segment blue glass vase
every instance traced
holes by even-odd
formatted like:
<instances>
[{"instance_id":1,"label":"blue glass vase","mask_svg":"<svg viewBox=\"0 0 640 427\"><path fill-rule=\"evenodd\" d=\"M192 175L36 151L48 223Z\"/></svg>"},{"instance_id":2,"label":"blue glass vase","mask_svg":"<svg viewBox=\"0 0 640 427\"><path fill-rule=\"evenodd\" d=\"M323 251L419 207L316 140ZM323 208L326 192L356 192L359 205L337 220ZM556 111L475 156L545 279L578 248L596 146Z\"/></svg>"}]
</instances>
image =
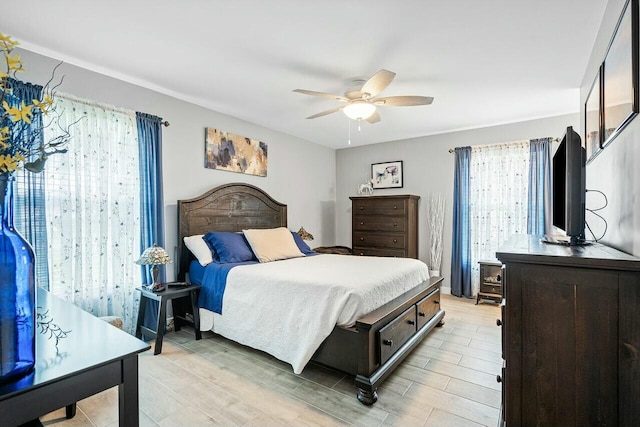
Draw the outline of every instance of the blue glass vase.
<instances>
[{"instance_id":1,"label":"blue glass vase","mask_svg":"<svg viewBox=\"0 0 640 427\"><path fill-rule=\"evenodd\" d=\"M14 229L13 218L13 176L6 174L0 174L0 311L0 384L12 381L31 372L35 362L35 325L36 319L35 310L36 306L35 299L34 253L29 243Z\"/></svg>"}]
</instances>

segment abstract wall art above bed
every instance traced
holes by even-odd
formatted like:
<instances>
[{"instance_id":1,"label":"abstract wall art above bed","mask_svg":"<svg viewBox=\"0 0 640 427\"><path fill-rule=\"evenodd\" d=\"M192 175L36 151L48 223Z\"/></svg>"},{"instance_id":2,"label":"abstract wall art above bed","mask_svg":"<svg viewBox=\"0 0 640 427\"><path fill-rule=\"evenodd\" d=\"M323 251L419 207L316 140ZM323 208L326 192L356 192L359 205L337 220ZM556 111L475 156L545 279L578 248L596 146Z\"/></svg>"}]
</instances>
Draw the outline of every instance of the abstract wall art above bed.
<instances>
[{"instance_id":1,"label":"abstract wall art above bed","mask_svg":"<svg viewBox=\"0 0 640 427\"><path fill-rule=\"evenodd\" d=\"M238 135L212 128L205 128L205 167L213 169L235 172L260 176L267 176L268 155L267 144L257 140Z\"/></svg>"}]
</instances>

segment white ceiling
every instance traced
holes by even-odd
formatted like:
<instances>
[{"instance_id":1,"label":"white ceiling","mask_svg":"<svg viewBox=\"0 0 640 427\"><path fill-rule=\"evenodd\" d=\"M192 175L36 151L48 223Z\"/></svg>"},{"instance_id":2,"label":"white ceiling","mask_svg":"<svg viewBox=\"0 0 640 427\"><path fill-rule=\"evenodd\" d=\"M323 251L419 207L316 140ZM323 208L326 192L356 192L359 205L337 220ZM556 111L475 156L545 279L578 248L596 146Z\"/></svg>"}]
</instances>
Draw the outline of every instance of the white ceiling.
<instances>
[{"instance_id":1,"label":"white ceiling","mask_svg":"<svg viewBox=\"0 0 640 427\"><path fill-rule=\"evenodd\" d=\"M397 77L380 96L417 95L436 97L431 106L379 108L382 121L373 125L364 122L360 133L352 123L352 145L363 145L570 113L579 111L579 90L607 0L275 0L108 0L81 1L67 0L32 0L12 2L9 13L0 14L0 31L19 40L24 48L137 84L273 129L333 148L347 147L348 119L341 112L311 120L307 116L336 106L338 102L291 92L297 88L342 94L354 78L367 78L382 68L397 72Z\"/></svg>"}]
</instances>

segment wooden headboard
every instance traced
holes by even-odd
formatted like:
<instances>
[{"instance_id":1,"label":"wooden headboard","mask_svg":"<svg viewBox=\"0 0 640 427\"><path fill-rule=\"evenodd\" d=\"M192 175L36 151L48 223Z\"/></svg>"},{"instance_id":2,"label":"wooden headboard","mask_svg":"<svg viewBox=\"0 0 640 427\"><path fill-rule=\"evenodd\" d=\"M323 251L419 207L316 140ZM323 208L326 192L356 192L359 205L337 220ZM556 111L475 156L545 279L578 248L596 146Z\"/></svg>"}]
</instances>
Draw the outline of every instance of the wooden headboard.
<instances>
[{"instance_id":1,"label":"wooden headboard","mask_svg":"<svg viewBox=\"0 0 640 427\"><path fill-rule=\"evenodd\" d=\"M245 229L287 227L287 206L276 201L262 190L252 185L240 183L232 183L217 187L195 198L178 201L178 240L180 247L180 266L177 280L184 280L193 256L184 244L183 237L207 233L211 231L227 231L236 232Z\"/></svg>"}]
</instances>

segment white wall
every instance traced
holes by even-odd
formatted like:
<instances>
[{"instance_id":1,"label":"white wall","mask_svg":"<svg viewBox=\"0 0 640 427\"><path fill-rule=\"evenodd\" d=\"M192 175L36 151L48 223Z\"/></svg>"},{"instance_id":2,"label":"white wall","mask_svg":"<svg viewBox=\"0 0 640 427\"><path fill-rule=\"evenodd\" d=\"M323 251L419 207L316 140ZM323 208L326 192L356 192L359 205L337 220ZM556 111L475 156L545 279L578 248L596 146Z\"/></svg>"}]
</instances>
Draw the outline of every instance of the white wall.
<instances>
[{"instance_id":1,"label":"white wall","mask_svg":"<svg viewBox=\"0 0 640 427\"><path fill-rule=\"evenodd\" d=\"M577 113L568 115L504 125L365 146L341 149L336 152L336 179L338 184L336 194L336 244L351 246L351 203L348 196L357 195L357 186L370 177L370 164L380 162L402 160L404 168L404 187L400 189L375 190L375 195L400 194L414 194L421 197L419 208L419 258L427 263L429 252L429 232L427 224L425 201L431 193L441 193L445 198L445 216L443 264L441 272L445 279L444 288L449 288L450 275L454 157L448 150L456 147L499 143L545 137L562 137L567 126L578 126L579 118Z\"/></svg>"},{"instance_id":2,"label":"white wall","mask_svg":"<svg viewBox=\"0 0 640 427\"><path fill-rule=\"evenodd\" d=\"M260 187L278 201L288 205L289 228L296 230L302 225L316 237L312 246L333 245L335 236L334 208L335 192L335 150L275 131L116 79L81 68L65 64L58 71L58 76L65 76L64 83L58 90L82 97L159 116L169 121L171 125L163 130L163 158L166 246L170 251L176 247L177 233L177 200L193 198L218 185L233 182L244 182ZM204 168L204 141L205 127L212 127L260 140L268 143L268 177L261 177ZM42 84L47 81L53 68L58 61L21 49L21 55L27 72L20 75L21 80ZM168 279L173 279L173 271L168 269Z\"/></svg>"},{"instance_id":3,"label":"white wall","mask_svg":"<svg viewBox=\"0 0 640 427\"><path fill-rule=\"evenodd\" d=\"M607 196L609 203L608 207L599 213L604 216L608 224L608 231L601 242L640 257L640 168L637 164L640 160L640 118L636 117L587 167L587 188L603 191ZM592 83L603 60L616 25L626 0L609 0L603 18L584 77L580 91L581 121L580 134L584 136L584 104ZM597 235L604 230L601 222L587 211L587 220ZM596 208L602 205L602 198L594 194L587 194L587 208Z\"/></svg>"}]
</instances>

